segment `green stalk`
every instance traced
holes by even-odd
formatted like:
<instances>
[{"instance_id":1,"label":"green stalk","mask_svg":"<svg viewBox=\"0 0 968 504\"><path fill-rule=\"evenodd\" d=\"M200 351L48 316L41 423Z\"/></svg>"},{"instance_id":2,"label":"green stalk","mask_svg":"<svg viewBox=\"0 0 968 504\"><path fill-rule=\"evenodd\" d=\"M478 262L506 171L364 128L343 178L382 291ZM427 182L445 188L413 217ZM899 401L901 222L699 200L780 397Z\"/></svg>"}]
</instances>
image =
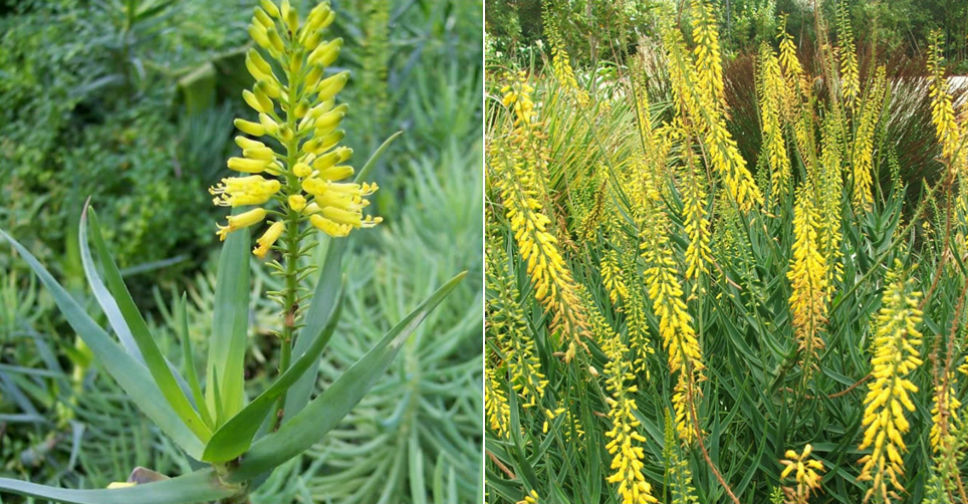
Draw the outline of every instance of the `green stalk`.
<instances>
[{"instance_id":1,"label":"green stalk","mask_svg":"<svg viewBox=\"0 0 968 504\"><path fill-rule=\"evenodd\" d=\"M283 303L283 329L281 335L281 352L278 370L279 377L288 369L291 359L293 334L297 325L296 320L298 313L298 261L300 246L299 213L287 205L284 260L285 264L285 281ZM293 172L293 168L298 161L299 151L299 138L296 134L296 124L294 110L299 102L296 93L299 86L298 77L291 75L291 64L288 88L288 101L286 113L286 125L292 133L291 139L286 142L287 157L286 164L286 193L291 195L300 193L299 179ZM273 424L273 431L278 429L284 414L285 393L279 399L275 408L275 420ZM297 44L291 39L289 49L295 53L287 51L290 63L295 56L301 58Z\"/></svg>"}]
</instances>

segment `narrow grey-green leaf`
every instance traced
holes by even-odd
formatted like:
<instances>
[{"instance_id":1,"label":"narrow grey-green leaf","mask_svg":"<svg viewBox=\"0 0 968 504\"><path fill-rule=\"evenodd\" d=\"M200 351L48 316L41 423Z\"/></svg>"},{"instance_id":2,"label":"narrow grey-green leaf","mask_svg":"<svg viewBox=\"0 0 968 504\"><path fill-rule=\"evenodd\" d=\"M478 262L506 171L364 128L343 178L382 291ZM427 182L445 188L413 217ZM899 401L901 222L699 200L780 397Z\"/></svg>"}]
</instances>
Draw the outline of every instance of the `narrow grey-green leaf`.
<instances>
[{"instance_id":1,"label":"narrow grey-green leaf","mask_svg":"<svg viewBox=\"0 0 968 504\"><path fill-rule=\"evenodd\" d=\"M158 347L129 292L101 234L96 213L85 205L80 221L79 232L79 243L83 268L96 298L109 317L116 332L121 328L129 330L152 377L165 398L179 416L198 438L204 442L211 436L211 431L199 416L179 385L168 363ZM91 236L98 254L108 288L106 288L94 264L88 242L87 227L87 213L90 209Z\"/></svg>"},{"instance_id":2,"label":"narrow grey-green leaf","mask_svg":"<svg viewBox=\"0 0 968 504\"><path fill-rule=\"evenodd\" d=\"M206 368L206 399L211 411L221 411L221 415L216 415L216 427L241 410L244 400L244 363L247 339L249 300L249 251L250 237L248 228L230 232L223 246L218 265L212 331ZM214 376L218 374L220 407L215 405Z\"/></svg>"},{"instance_id":3,"label":"narrow grey-green leaf","mask_svg":"<svg viewBox=\"0 0 968 504\"><path fill-rule=\"evenodd\" d=\"M251 445L252 440L267 415L271 413L272 408L275 403L297 379L304 375L309 368L317 365L319 357L332 335L337 325L342 305L342 289L340 289L335 305L328 318L328 323L315 337L310 348L296 359L288 369L255 399L219 428L214 434L205 448L203 460L215 463L231 460L244 453Z\"/></svg>"},{"instance_id":4,"label":"narrow grey-green leaf","mask_svg":"<svg viewBox=\"0 0 968 504\"><path fill-rule=\"evenodd\" d=\"M59 502L75 504L188 504L211 501L228 497L237 493L238 489L220 483L213 469L207 468L189 474L166 480L126 488L81 490L65 489L0 477L0 491L38 498L55 500Z\"/></svg>"},{"instance_id":5,"label":"narrow grey-green leaf","mask_svg":"<svg viewBox=\"0 0 968 504\"><path fill-rule=\"evenodd\" d=\"M170 437L192 457L198 459L202 452L202 443L188 428L164 398L152 380L148 370L127 353L99 326L93 321L83 309L50 274L28 250L1 229L0 236L6 238L21 255L42 282L47 287L66 320L90 348L99 362L122 387L132 400L161 430Z\"/></svg>"},{"instance_id":6,"label":"narrow grey-green leaf","mask_svg":"<svg viewBox=\"0 0 968 504\"><path fill-rule=\"evenodd\" d=\"M267 435L256 442L244 457L239 467L228 475L229 481L246 481L270 470L302 452L321 439L344 418L369 390L378 377L383 374L408 337L435 307L456 287L467 273L462 272L447 282L417 308L389 331L374 347L349 368L321 394L275 433Z\"/></svg>"}]
</instances>

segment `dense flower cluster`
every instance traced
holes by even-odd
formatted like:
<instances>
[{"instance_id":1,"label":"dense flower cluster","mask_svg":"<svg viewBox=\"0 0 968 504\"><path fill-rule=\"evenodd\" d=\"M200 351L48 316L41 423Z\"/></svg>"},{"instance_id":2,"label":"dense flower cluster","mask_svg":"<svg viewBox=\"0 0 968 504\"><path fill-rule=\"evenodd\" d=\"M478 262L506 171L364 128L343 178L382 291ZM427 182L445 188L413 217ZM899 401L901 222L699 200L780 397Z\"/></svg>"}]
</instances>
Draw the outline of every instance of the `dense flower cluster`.
<instances>
[{"instance_id":1,"label":"dense flower cluster","mask_svg":"<svg viewBox=\"0 0 968 504\"><path fill-rule=\"evenodd\" d=\"M813 447L808 443L800 454L793 450L787 450L780 462L785 467L780 476L780 480L787 479L792 473L796 482L796 487L788 489L787 493L794 504L807 504L812 491L820 488L820 477L818 471L822 472L825 468L821 462L810 458Z\"/></svg>"},{"instance_id":2,"label":"dense flower cluster","mask_svg":"<svg viewBox=\"0 0 968 504\"><path fill-rule=\"evenodd\" d=\"M499 174L497 178L507 218L517 243L520 254L527 262L527 270L535 287L535 296L553 315L551 326L564 337L571 337L566 357L570 361L588 328L586 317L582 312L575 281L558 248L558 241L548 228L550 220L543 212L540 182L535 178L544 160L530 149L533 123L534 104L529 94L533 91L524 74L519 74L513 82L505 88L504 104L515 112L515 132L509 143L502 143L493 157Z\"/></svg>"},{"instance_id":3,"label":"dense flower cluster","mask_svg":"<svg viewBox=\"0 0 968 504\"><path fill-rule=\"evenodd\" d=\"M285 0L278 5L269 0L262 0L256 9L249 32L259 48L249 49L244 62L255 81L253 89L243 91L243 98L258 116L258 121L236 119L235 126L250 137L267 137L262 140L241 136L235 137L243 155L228 159L228 168L249 175L223 178L220 183L210 189L216 205L233 207L252 206L258 207L228 217L227 225L218 225L218 235L223 241L230 232L256 225L269 218L275 219L258 240L253 254L263 258L284 233L298 235L300 223L304 221L334 237L346 236L354 229L374 226L383 219L362 213L369 203L366 198L378 189L375 184L340 181L354 175L353 168L345 164L353 150L338 145L344 134L338 127L347 110L347 105L335 105L335 96L348 81L348 72L342 72L326 77L326 70L336 59L342 45L342 39L326 41L321 36L336 16L327 4L319 4L301 23L297 11ZM269 205L275 199L281 209L274 209Z\"/></svg>"},{"instance_id":4,"label":"dense flower cluster","mask_svg":"<svg viewBox=\"0 0 968 504\"><path fill-rule=\"evenodd\" d=\"M900 498L896 492L905 490L898 479L904 472L902 454L907 448L902 436L911 428L903 410L914 411L916 407L909 396L919 389L907 376L922 364L918 347L923 340L917 326L921 321L921 312L917 307L920 293L912 290L910 281L905 278L906 272L898 260L885 279L886 288L882 300L882 306L877 315L871 349L872 377L864 402L865 408L862 423L866 429L859 450L870 448L872 452L859 460L863 465L858 481L872 481L872 486L865 495L865 501L875 496L881 501L887 503Z\"/></svg>"},{"instance_id":5,"label":"dense flower cluster","mask_svg":"<svg viewBox=\"0 0 968 504\"><path fill-rule=\"evenodd\" d=\"M618 491L623 504L657 503L650 484L646 481L642 470L643 466L644 452L641 446L646 440L639 432L640 423L633 413L636 409L633 395L638 391L637 386L628 382L634 382L635 376L626 355L629 351L616 334L604 342L603 349L608 360L604 370L606 378L606 387L610 395L608 416L613 427L604 434L611 440L606 445L606 450L613 456L610 468L614 471L607 479L608 483L618 483Z\"/></svg>"},{"instance_id":6,"label":"dense flower cluster","mask_svg":"<svg viewBox=\"0 0 968 504\"><path fill-rule=\"evenodd\" d=\"M797 193L796 203L794 211L794 234L793 255L787 275L792 287L792 293L789 301L792 315L794 331L803 360L813 362L824 345L824 340L819 336L826 323L828 288L825 261L820 252L818 237L818 214L809 190L802 188Z\"/></svg>"}]
</instances>

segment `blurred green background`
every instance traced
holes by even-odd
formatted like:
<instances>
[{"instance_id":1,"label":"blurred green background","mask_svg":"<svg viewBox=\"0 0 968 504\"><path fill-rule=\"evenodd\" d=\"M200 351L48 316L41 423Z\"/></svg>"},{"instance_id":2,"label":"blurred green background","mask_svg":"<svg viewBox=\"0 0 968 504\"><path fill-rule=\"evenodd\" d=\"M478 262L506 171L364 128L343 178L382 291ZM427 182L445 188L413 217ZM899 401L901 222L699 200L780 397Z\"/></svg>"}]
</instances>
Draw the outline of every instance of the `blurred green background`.
<instances>
[{"instance_id":1,"label":"blurred green background","mask_svg":"<svg viewBox=\"0 0 968 504\"><path fill-rule=\"evenodd\" d=\"M385 224L354 236L345 267L353 300L320 368L323 383L361 355L368 345L452 274L467 268L469 276L414 336L383 380L324 443L283 467L252 497L254 503L317 502L349 503L474 502L481 493L481 168L482 2L447 0L333 0L338 17L328 36L345 38L343 50L332 71L351 70L351 82L338 98L351 106L344 124L357 167L394 131L405 131L383 156L372 178L382 186L374 203ZM76 227L83 202L90 196L137 302L152 315L151 324L172 356L180 352L168 330L172 298L186 291L192 304L191 329L198 355L204 355L218 243L214 225L226 212L213 206L207 188L229 173L224 160L234 153L232 118L248 116L240 91L251 83L242 63L254 1L230 0L0 0L0 227L28 246L94 315L98 313L87 292L77 250ZM118 387L98 371L19 258L4 243L0 247L0 475L71 487L101 487L124 478L137 464L175 475L189 469L189 462L125 401ZM273 346L266 333L277 317L274 305L262 301L254 307L248 375L255 391L272 375ZM255 290L264 292L274 281L254 260ZM292 0L304 12L316 2Z\"/></svg>"}]
</instances>

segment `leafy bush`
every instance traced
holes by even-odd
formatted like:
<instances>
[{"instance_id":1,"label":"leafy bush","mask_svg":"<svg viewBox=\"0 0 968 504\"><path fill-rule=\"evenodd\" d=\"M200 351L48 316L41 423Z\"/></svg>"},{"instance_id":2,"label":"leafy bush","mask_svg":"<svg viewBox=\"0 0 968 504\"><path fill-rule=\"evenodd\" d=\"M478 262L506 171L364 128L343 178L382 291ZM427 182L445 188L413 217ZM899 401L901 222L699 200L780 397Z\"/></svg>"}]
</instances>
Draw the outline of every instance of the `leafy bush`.
<instances>
[{"instance_id":1,"label":"leafy bush","mask_svg":"<svg viewBox=\"0 0 968 504\"><path fill-rule=\"evenodd\" d=\"M609 94L574 83L555 61L510 74L489 76L487 155L485 383L487 502L678 502L960 502L964 469L965 331L965 117L957 116L945 77L942 47L936 38L917 79L890 80L901 72L861 59L846 16L838 20L839 39L832 40L824 13L816 19L822 42L814 47L781 29L777 42L760 45L754 58L724 58L714 2L694 0L682 11L667 11L660 17L658 41L640 43L618 90Z\"/></svg>"}]
</instances>

